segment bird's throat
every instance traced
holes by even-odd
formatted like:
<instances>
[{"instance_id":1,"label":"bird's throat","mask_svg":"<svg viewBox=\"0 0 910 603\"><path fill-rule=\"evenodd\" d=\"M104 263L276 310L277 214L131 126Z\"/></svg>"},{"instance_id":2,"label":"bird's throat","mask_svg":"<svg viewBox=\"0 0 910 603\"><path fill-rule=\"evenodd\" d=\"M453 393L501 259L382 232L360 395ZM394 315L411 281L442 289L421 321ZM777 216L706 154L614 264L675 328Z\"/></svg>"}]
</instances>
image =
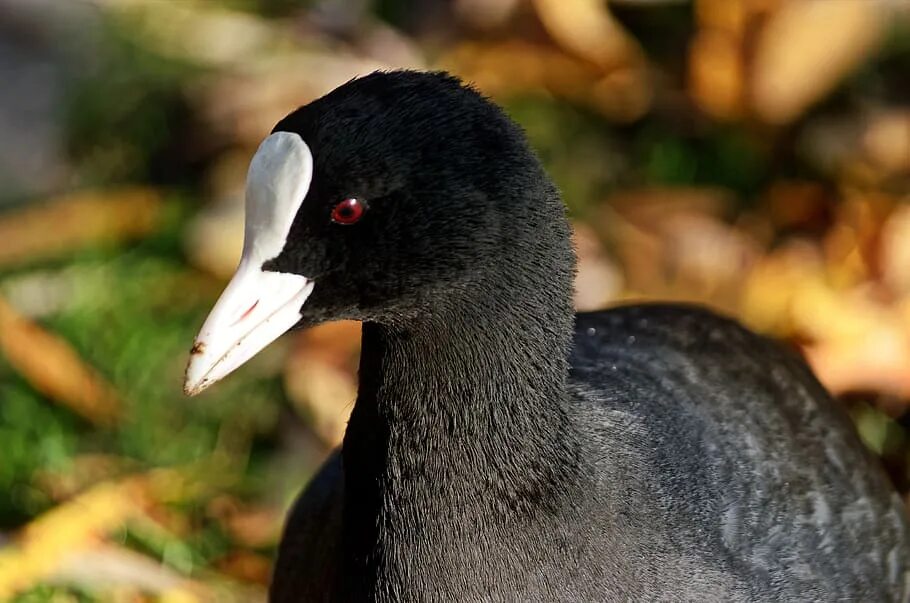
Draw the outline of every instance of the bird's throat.
<instances>
[{"instance_id":1,"label":"bird's throat","mask_svg":"<svg viewBox=\"0 0 910 603\"><path fill-rule=\"evenodd\" d=\"M552 332L550 338L540 336L548 330L539 324L508 324L466 315L455 321L428 321L403 331L371 323L364 324L359 394L345 438L343 453L345 476L344 547L351 574L381 579L383 584L391 584L388 574L401 573L400 563L419 563L422 568L464 563L452 549L465 542L488 543L509 533L515 524L558 509L578 474L578 439L565 408L566 359L561 333Z\"/></svg>"}]
</instances>

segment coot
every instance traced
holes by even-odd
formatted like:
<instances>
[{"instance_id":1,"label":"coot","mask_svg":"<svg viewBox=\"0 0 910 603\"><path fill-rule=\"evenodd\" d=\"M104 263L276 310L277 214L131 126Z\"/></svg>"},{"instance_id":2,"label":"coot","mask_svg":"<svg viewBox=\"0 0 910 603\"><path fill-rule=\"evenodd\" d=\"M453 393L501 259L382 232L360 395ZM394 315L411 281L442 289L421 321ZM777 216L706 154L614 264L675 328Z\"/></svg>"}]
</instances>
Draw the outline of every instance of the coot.
<instances>
[{"instance_id":1,"label":"coot","mask_svg":"<svg viewBox=\"0 0 910 603\"><path fill-rule=\"evenodd\" d=\"M338 319L363 320L359 391L341 451L333 455L297 501L286 525L271 589L272 601L907 601L910 597L910 533L901 501L855 434L846 415L800 360L773 343L705 310L677 305L641 305L576 315L571 305L575 257L561 199L518 128L494 104L446 73L377 72L348 83L281 120L253 157L248 176L246 237L239 269L200 331L187 371L186 391L193 395L233 370L286 330Z\"/></svg>"}]
</instances>

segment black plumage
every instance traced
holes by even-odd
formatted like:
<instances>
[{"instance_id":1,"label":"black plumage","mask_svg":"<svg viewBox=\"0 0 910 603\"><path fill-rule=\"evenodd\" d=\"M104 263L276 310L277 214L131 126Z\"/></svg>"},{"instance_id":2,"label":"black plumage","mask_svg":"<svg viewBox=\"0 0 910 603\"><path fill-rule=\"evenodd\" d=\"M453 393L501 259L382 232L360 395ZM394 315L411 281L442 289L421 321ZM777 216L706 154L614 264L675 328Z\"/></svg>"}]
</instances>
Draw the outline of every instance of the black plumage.
<instances>
[{"instance_id":1,"label":"black plumage","mask_svg":"<svg viewBox=\"0 0 910 603\"><path fill-rule=\"evenodd\" d=\"M394 71L359 78L287 116L274 130L297 133L313 150L313 179L282 252L264 265L267 270L305 275L316 283L299 327L342 318L364 320L358 394L341 452L334 454L296 503L285 529L270 595L276 603L296 601L910 601L910 532L901 502L873 458L864 450L844 413L797 357L732 322L699 308L646 304L575 316L571 299L575 260L562 201L519 130L495 105L447 75ZM366 200L369 208L358 223L346 226L330 220L333 206L350 197Z\"/></svg>"}]
</instances>

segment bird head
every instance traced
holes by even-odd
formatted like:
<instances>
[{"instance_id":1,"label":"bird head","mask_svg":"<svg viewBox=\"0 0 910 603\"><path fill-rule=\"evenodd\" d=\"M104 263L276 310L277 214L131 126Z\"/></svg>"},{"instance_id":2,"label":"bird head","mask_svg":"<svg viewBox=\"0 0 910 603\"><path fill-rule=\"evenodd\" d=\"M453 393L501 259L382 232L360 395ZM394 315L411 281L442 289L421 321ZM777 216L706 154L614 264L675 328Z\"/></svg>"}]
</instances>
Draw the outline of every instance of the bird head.
<instances>
[{"instance_id":1,"label":"bird head","mask_svg":"<svg viewBox=\"0 0 910 603\"><path fill-rule=\"evenodd\" d=\"M443 315L512 274L512 261L534 260L534 249L542 245L538 230L541 222L564 222L562 206L520 131L497 106L447 74L400 71L373 74L350 82L284 117L263 141L250 162L246 186L246 216L243 252L237 271L209 315L195 341L186 374L185 391L192 396L228 374L288 330L332 320L349 319L397 325ZM557 204L539 203L540 196L556 196Z\"/></svg>"}]
</instances>

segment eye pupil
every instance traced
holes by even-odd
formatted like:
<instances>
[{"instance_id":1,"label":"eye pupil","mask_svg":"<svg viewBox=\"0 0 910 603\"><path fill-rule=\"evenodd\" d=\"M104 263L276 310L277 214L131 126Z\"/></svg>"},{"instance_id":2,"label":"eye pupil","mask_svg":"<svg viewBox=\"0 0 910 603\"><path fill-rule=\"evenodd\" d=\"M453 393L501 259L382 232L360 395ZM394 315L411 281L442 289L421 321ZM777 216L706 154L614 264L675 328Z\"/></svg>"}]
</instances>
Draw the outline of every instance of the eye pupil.
<instances>
[{"instance_id":1,"label":"eye pupil","mask_svg":"<svg viewBox=\"0 0 910 603\"><path fill-rule=\"evenodd\" d=\"M333 208L331 216L332 221L339 224L348 225L357 222L365 212L366 206L363 202L355 198L349 198L340 202Z\"/></svg>"}]
</instances>

